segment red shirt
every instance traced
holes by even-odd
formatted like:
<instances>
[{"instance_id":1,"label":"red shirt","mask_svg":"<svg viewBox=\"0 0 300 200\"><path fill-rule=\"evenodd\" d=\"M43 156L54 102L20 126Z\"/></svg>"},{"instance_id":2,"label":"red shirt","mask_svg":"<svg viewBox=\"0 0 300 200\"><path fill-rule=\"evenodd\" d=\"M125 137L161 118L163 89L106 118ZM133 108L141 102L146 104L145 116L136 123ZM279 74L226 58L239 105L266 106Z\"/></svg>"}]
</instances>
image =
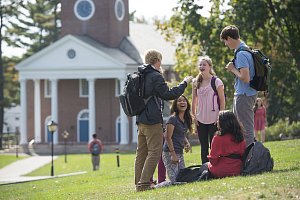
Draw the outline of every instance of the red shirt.
<instances>
[{"instance_id":1,"label":"red shirt","mask_svg":"<svg viewBox=\"0 0 300 200\"><path fill-rule=\"evenodd\" d=\"M232 176L239 175L241 172L242 163L241 159L234 159L220 156L227 156L231 154L238 154L242 156L245 150L246 146L245 140L239 143L237 143L233 140L233 136L230 134L226 134L222 136L218 135L215 135L212 141L211 151L209 155L207 156L209 160L208 167L210 171L214 176L219 178L228 176Z\"/></svg>"}]
</instances>

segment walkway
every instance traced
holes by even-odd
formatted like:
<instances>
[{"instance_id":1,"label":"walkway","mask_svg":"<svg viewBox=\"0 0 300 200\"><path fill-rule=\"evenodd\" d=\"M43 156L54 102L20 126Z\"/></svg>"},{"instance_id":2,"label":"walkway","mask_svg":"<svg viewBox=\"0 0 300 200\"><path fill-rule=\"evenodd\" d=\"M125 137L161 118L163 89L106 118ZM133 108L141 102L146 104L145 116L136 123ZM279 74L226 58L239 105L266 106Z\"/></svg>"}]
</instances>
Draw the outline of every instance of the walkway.
<instances>
[{"instance_id":1,"label":"walkway","mask_svg":"<svg viewBox=\"0 0 300 200\"><path fill-rule=\"evenodd\" d=\"M1 169L0 170L0 185L7 184L24 182L38 180L67 176L81 174L86 173L85 171L83 172L79 172L68 174L53 176L33 176L35 177L23 176L23 175L27 174L51 162L51 156L31 156L31 157L20 160L17 161ZM57 159L57 155L52 158Z\"/></svg>"}]
</instances>

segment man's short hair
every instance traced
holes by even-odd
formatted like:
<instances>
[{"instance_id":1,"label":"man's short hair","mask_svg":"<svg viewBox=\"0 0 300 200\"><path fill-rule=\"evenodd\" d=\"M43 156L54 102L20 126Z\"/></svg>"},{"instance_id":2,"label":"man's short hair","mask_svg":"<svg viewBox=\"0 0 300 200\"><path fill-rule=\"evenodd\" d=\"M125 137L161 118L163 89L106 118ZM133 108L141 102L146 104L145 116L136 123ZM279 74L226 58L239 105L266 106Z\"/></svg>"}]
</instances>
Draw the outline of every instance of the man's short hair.
<instances>
[{"instance_id":1,"label":"man's short hair","mask_svg":"<svg viewBox=\"0 0 300 200\"><path fill-rule=\"evenodd\" d=\"M97 134L96 133L91 136L95 139L97 138Z\"/></svg>"},{"instance_id":2,"label":"man's short hair","mask_svg":"<svg viewBox=\"0 0 300 200\"><path fill-rule=\"evenodd\" d=\"M230 26L226 26L222 31L220 35L220 40L227 40L228 38L229 37L233 39L237 39L236 40L240 38L239 31L239 29L234 25L228 25Z\"/></svg>"},{"instance_id":3,"label":"man's short hair","mask_svg":"<svg viewBox=\"0 0 300 200\"><path fill-rule=\"evenodd\" d=\"M162 54L158 51L154 49L149 49L151 50L147 50L145 54L145 64L149 64L153 65L159 61L163 60L162 59Z\"/></svg>"}]
</instances>

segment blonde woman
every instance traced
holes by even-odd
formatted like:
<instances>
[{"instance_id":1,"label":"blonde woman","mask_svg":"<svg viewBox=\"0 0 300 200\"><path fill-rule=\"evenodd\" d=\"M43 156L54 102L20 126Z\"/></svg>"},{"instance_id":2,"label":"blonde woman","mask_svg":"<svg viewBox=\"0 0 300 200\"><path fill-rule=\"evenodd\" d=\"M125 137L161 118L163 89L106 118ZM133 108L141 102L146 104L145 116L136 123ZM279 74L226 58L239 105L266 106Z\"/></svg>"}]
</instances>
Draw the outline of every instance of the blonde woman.
<instances>
[{"instance_id":1,"label":"blonde woman","mask_svg":"<svg viewBox=\"0 0 300 200\"><path fill-rule=\"evenodd\" d=\"M197 130L197 132L201 146L201 156L202 164L208 162L207 156L209 152L209 148L214 134L217 130L216 122L218 117L219 111L225 109L225 102L224 87L223 83L220 79L216 77L213 68L212 60L208 56L204 56L199 58L198 66L199 72L198 76L194 80L193 87L192 112ZM217 91L217 95L215 95L215 92L212 86L214 83ZM219 101L220 107L218 107L217 99L219 96Z\"/></svg>"}]
</instances>

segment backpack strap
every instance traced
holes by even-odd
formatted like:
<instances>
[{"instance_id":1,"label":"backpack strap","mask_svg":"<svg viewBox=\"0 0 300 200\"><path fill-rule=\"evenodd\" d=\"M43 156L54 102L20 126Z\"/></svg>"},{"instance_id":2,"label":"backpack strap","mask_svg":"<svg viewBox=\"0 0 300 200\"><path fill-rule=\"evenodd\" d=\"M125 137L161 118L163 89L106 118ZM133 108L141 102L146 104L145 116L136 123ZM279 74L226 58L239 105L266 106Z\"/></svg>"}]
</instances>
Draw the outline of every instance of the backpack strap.
<instances>
[{"instance_id":1,"label":"backpack strap","mask_svg":"<svg viewBox=\"0 0 300 200\"><path fill-rule=\"evenodd\" d=\"M222 155L219 157L225 157L233 159L241 159L243 158L239 155L241 154L229 154L231 155L223 156Z\"/></svg>"},{"instance_id":2,"label":"backpack strap","mask_svg":"<svg viewBox=\"0 0 300 200\"><path fill-rule=\"evenodd\" d=\"M252 51L249 47L245 46L242 46L236 50L234 54L234 61L236 58L236 56L238 52L242 51L246 51L250 53L251 53L252 56Z\"/></svg>"},{"instance_id":3,"label":"backpack strap","mask_svg":"<svg viewBox=\"0 0 300 200\"><path fill-rule=\"evenodd\" d=\"M214 91L214 94L212 100L213 104L212 111L215 111L215 108L214 101L215 103L214 98L217 94L218 97L218 93L216 87L216 83L215 82L217 77L215 76L214 75L211 79L211 86Z\"/></svg>"},{"instance_id":4,"label":"backpack strap","mask_svg":"<svg viewBox=\"0 0 300 200\"><path fill-rule=\"evenodd\" d=\"M241 166L244 166L246 160L250 151L253 147L255 144L255 142L254 142L251 144L246 148L242 158L243 165Z\"/></svg>"}]
</instances>

